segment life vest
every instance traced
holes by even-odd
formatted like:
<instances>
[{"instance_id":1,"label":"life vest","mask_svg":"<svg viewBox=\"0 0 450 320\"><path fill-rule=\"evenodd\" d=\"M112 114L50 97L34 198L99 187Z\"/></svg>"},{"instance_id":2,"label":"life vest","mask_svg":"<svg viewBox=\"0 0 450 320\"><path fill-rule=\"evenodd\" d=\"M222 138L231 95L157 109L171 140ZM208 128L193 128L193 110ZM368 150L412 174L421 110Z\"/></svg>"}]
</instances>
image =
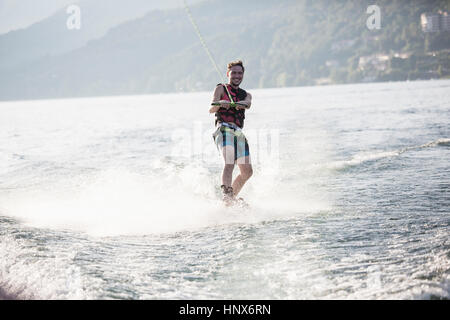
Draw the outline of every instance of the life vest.
<instances>
[{"instance_id":1,"label":"life vest","mask_svg":"<svg viewBox=\"0 0 450 320\"><path fill-rule=\"evenodd\" d=\"M220 107L218 111L214 114L216 115L215 126L219 122L235 123L238 127L243 128L244 124L245 114L245 109L236 110L238 109L231 107L227 109L223 107ZM246 91L240 88L236 89L232 88L231 85L227 84L228 91L232 97L233 101L236 102L241 101L245 99L247 95ZM222 84L218 84L224 86L224 91L224 93L220 99L230 101L229 97L224 85Z\"/></svg>"}]
</instances>

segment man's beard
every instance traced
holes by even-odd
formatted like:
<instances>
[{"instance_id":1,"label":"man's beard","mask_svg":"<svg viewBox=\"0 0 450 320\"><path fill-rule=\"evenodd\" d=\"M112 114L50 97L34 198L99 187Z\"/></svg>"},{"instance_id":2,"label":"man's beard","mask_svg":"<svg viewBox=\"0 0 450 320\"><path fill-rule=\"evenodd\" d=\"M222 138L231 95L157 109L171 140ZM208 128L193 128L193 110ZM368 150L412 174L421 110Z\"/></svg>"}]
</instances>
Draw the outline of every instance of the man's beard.
<instances>
[{"instance_id":1,"label":"man's beard","mask_svg":"<svg viewBox=\"0 0 450 320\"><path fill-rule=\"evenodd\" d=\"M234 86L239 86L242 81L243 80L231 80L231 84L236 85Z\"/></svg>"}]
</instances>

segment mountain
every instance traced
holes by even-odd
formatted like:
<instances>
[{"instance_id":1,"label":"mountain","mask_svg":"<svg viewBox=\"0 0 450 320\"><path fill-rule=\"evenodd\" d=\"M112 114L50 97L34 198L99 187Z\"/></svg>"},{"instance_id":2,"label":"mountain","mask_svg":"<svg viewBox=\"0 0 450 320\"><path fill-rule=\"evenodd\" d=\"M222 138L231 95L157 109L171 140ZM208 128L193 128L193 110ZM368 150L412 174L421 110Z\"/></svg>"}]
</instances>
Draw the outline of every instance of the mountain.
<instances>
[{"instance_id":1,"label":"mountain","mask_svg":"<svg viewBox=\"0 0 450 320\"><path fill-rule=\"evenodd\" d=\"M191 6L191 12L224 75L226 63L237 58L243 58L246 68L244 88L255 88L311 85L318 84L436 78L450 76L450 32L423 33L420 23L421 14L427 12L450 11L450 2L446 0L379 0L376 5L380 8L381 24L380 29L369 29L367 25L369 1L288 0L228 1L209 0ZM215 84L222 81L215 71L202 47L185 11L181 9L151 11L139 18L116 25L105 34L75 49L24 64L19 64L0 74L0 100L31 99L55 97L74 97L103 95L143 94L148 93L211 90Z\"/></svg>"}]
</instances>

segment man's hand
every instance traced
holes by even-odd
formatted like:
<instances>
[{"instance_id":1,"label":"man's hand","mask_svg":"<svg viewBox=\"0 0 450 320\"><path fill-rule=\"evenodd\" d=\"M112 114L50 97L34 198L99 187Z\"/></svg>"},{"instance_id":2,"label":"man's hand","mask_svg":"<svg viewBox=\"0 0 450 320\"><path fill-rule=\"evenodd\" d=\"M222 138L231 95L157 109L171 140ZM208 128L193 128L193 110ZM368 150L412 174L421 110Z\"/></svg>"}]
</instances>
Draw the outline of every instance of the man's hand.
<instances>
[{"instance_id":1,"label":"man's hand","mask_svg":"<svg viewBox=\"0 0 450 320\"><path fill-rule=\"evenodd\" d=\"M241 102L237 102L235 108L238 110L248 109L249 107L248 103L245 101L239 101Z\"/></svg>"}]
</instances>

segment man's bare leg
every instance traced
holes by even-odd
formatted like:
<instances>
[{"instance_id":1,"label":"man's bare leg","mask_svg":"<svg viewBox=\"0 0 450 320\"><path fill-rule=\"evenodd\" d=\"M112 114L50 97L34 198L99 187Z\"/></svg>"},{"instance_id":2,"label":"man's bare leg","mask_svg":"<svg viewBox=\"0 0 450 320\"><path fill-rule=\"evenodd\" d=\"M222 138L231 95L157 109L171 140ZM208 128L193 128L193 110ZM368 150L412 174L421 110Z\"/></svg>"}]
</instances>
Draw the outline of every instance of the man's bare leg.
<instances>
[{"instance_id":1,"label":"man's bare leg","mask_svg":"<svg viewBox=\"0 0 450 320\"><path fill-rule=\"evenodd\" d=\"M244 185L249 179L252 175L253 171L249 155L245 157L241 158L240 157L237 161L238 166L240 170L240 174L236 177L232 184L233 192L235 197L238 193L239 193Z\"/></svg>"},{"instance_id":2,"label":"man's bare leg","mask_svg":"<svg viewBox=\"0 0 450 320\"><path fill-rule=\"evenodd\" d=\"M233 199L233 193L231 189L232 181L232 177L234 169L235 164L234 159L234 147L230 145L226 145L222 150L224 162L224 166L222 176L222 184L223 200L227 206L232 205Z\"/></svg>"},{"instance_id":3,"label":"man's bare leg","mask_svg":"<svg viewBox=\"0 0 450 320\"><path fill-rule=\"evenodd\" d=\"M232 185L232 176L234 169L235 164L225 164L224 167L222 175L222 185L229 187Z\"/></svg>"},{"instance_id":4,"label":"man's bare leg","mask_svg":"<svg viewBox=\"0 0 450 320\"><path fill-rule=\"evenodd\" d=\"M230 145L226 145L228 146L223 147L222 151L224 162L224 167L222 175L222 184L228 187L232 186L232 176L235 164L234 157L234 147Z\"/></svg>"}]
</instances>

